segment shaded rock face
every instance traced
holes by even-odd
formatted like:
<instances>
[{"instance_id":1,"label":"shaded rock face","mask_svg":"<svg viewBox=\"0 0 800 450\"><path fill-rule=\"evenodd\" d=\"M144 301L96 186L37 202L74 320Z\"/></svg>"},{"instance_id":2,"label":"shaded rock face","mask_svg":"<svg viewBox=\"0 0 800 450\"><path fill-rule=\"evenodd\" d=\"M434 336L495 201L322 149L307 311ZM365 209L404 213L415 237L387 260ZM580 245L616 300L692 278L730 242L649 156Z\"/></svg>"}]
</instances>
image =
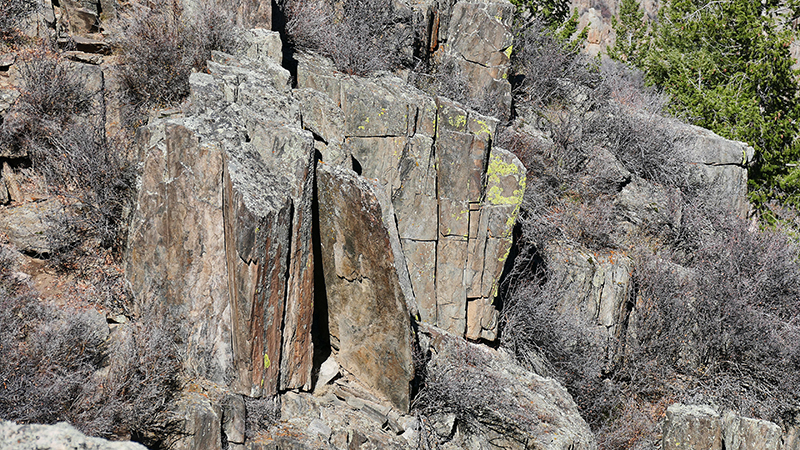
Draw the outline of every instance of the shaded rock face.
<instances>
[{"instance_id":1,"label":"shaded rock face","mask_svg":"<svg viewBox=\"0 0 800 450\"><path fill-rule=\"evenodd\" d=\"M511 153L491 145L498 119L480 115L444 98L434 99L394 78L358 79L333 74L329 63L320 58L305 57L299 63L298 82L304 95L319 106L308 107L310 120L304 125L325 141L321 153L330 155L334 163L351 163L364 177L378 180L390 196L405 262L399 269L408 273L416 302L420 320L440 326L457 335L494 340L497 335L497 310L492 304L501 272L511 246L511 233L525 187L525 168ZM339 128L330 124L330 117L341 117L344 122ZM329 102L313 97L313 91L326 93Z\"/></svg>"},{"instance_id":2,"label":"shaded rock face","mask_svg":"<svg viewBox=\"0 0 800 450\"><path fill-rule=\"evenodd\" d=\"M156 121L140 130L138 137L144 166L139 197L131 228L126 268L138 304L160 302L166 314L181 322L185 339L186 365L190 372L222 384L229 384L234 391L255 397L273 395L280 389L311 388L311 329L313 313L313 258L311 240L311 211L313 188L313 138L298 128L296 108L287 88L288 73L266 57L258 62L247 59L242 62L216 55L221 62L209 62L209 74L194 74L190 80L194 112L189 118ZM274 100L257 102L252 95L258 92ZM247 64L266 65L264 70L247 69Z\"/></svg>"},{"instance_id":3,"label":"shaded rock face","mask_svg":"<svg viewBox=\"0 0 800 450\"><path fill-rule=\"evenodd\" d=\"M19 425L13 422L5 421L0 421L0 447L18 450L35 450L44 448L70 450L145 450L145 446L132 442L115 442L86 436L66 422L62 422L55 425Z\"/></svg>"}]
</instances>

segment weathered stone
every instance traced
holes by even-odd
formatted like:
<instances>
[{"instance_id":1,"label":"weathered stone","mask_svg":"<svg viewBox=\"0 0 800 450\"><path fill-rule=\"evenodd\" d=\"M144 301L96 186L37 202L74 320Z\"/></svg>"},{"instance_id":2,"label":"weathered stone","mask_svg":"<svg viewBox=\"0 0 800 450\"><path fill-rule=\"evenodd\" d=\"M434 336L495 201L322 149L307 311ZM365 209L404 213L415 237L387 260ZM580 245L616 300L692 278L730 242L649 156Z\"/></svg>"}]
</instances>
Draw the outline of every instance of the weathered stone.
<instances>
[{"instance_id":1,"label":"weathered stone","mask_svg":"<svg viewBox=\"0 0 800 450\"><path fill-rule=\"evenodd\" d=\"M225 434L228 443L241 444L245 443L245 428L246 408L244 400L241 395L233 395L229 394L224 397L222 404L222 430Z\"/></svg>"},{"instance_id":2,"label":"weathered stone","mask_svg":"<svg viewBox=\"0 0 800 450\"><path fill-rule=\"evenodd\" d=\"M172 447L178 450L220 450L222 445L221 424L221 416L218 406L212 404L208 397L200 393L184 393L178 402L176 414L180 418L182 429Z\"/></svg>"},{"instance_id":3,"label":"weathered stone","mask_svg":"<svg viewBox=\"0 0 800 450\"><path fill-rule=\"evenodd\" d=\"M680 404L674 404L668 407L663 428L663 437L662 446L663 450L723 450L722 429L722 421L719 415L713 408L706 406L688 406Z\"/></svg>"},{"instance_id":4,"label":"weathered stone","mask_svg":"<svg viewBox=\"0 0 800 450\"><path fill-rule=\"evenodd\" d=\"M453 391L453 395L467 395L470 402L481 402L476 407L474 418L476 425L463 430L456 424L457 431L451 441L453 448L475 448L468 443L475 440L485 445L476 448L499 449L517 449L538 448L556 450L589 450L596 449L595 439L588 425L581 417L577 407L566 389L553 379L545 378L521 368L507 353L464 341L437 328L423 323L419 327L420 334L429 338L432 357L428 367L430 377L432 372L445 377L459 377L459 389L475 389L470 393ZM449 427L445 426L440 432L447 434ZM437 380L446 383L451 380ZM471 385L469 380L476 380Z\"/></svg>"},{"instance_id":5,"label":"weathered stone","mask_svg":"<svg viewBox=\"0 0 800 450\"><path fill-rule=\"evenodd\" d=\"M238 0L235 4L236 17L237 21L237 26L243 28L262 28L268 30L272 29L272 2L267 0Z\"/></svg>"},{"instance_id":6,"label":"weathered stone","mask_svg":"<svg viewBox=\"0 0 800 450\"><path fill-rule=\"evenodd\" d=\"M499 116L505 116L510 112L511 96L510 84L507 79L510 68L510 51L513 38L511 27L515 9L511 3L500 1L463 1L455 3L448 21L449 25L445 58L453 59L460 67L467 80L468 97L479 99L489 99Z\"/></svg>"},{"instance_id":7,"label":"weathered stone","mask_svg":"<svg viewBox=\"0 0 800 450\"><path fill-rule=\"evenodd\" d=\"M350 155L343 147L345 139L343 127L344 121L344 115L340 108L326 95L315 90L306 88L295 90L294 95L300 103L303 128L312 132L317 140L322 140L323 145L320 149L323 162L334 165L345 165L350 163L349 159Z\"/></svg>"},{"instance_id":8,"label":"weathered stone","mask_svg":"<svg viewBox=\"0 0 800 450\"><path fill-rule=\"evenodd\" d=\"M86 436L65 421L54 425L46 425L32 424L22 425L7 421L0 421L0 447L5 449L22 450L54 449L63 450L145 450L145 447L140 444L133 442L108 441L103 439Z\"/></svg>"},{"instance_id":9,"label":"weathered stone","mask_svg":"<svg viewBox=\"0 0 800 450\"><path fill-rule=\"evenodd\" d=\"M402 243L404 255L415 297L419 310L420 320L430 323L437 323L436 308L436 249L437 245L436 241L418 241L410 239L403 239Z\"/></svg>"},{"instance_id":10,"label":"weathered stone","mask_svg":"<svg viewBox=\"0 0 800 450\"><path fill-rule=\"evenodd\" d=\"M332 341L339 349L338 362L362 381L388 399L401 411L406 411L409 405L410 383L413 376L409 314L407 303L395 265L402 263L391 249L390 234L387 228L395 224L384 222L383 210L389 205L381 204L375 192L380 186L370 184L364 179L344 169L323 165L318 168L319 215L323 265L328 302L329 326Z\"/></svg>"},{"instance_id":11,"label":"weathered stone","mask_svg":"<svg viewBox=\"0 0 800 450\"><path fill-rule=\"evenodd\" d=\"M48 233L52 226L52 222L61 211L62 206L55 198L42 201L36 201L0 208L0 231L6 235L11 243L23 252L35 254L49 254L52 249Z\"/></svg>"},{"instance_id":12,"label":"weathered stone","mask_svg":"<svg viewBox=\"0 0 800 450\"><path fill-rule=\"evenodd\" d=\"M466 287L463 280L464 270L464 264L467 259L468 243L466 238L450 237L442 237L437 241L436 260L436 303L436 324L452 334L461 336L465 333L466 322L467 302Z\"/></svg>"},{"instance_id":13,"label":"weathered stone","mask_svg":"<svg viewBox=\"0 0 800 450\"><path fill-rule=\"evenodd\" d=\"M552 269L552 277L559 284L560 298L558 307L561 313L576 314L583 318L589 326L593 326L596 332L594 336L596 345L606 355L607 363L611 363L617 356L617 343L622 337L622 325L627 316L626 304L632 291L632 279L633 263L629 257L612 252L606 253L591 253L577 246L555 243L545 247L544 254L547 263Z\"/></svg>"},{"instance_id":14,"label":"weathered stone","mask_svg":"<svg viewBox=\"0 0 800 450\"><path fill-rule=\"evenodd\" d=\"M143 152L143 165L141 186L131 226L126 264L126 271L139 306L149 302L162 301L172 317L180 319L187 347L186 364L195 373L199 373L215 381L223 379L232 359L230 348L230 321L222 320L224 312L229 306L229 297L224 231L222 179L224 171L222 149L211 143L200 144L199 139L192 131L178 123L162 122L139 130L139 145ZM215 361L210 368L205 365L205 361Z\"/></svg>"},{"instance_id":15,"label":"weathered stone","mask_svg":"<svg viewBox=\"0 0 800 450\"><path fill-rule=\"evenodd\" d=\"M472 339L481 338L493 341L497 337L498 312L492 305L492 301L497 295L499 281L512 246L512 232L522 200L526 184L526 169L513 154L500 148L492 148L486 171L486 181L484 201L482 205L471 204L468 258L464 274L467 297L474 300L468 301L466 337Z\"/></svg>"},{"instance_id":16,"label":"weathered stone","mask_svg":"<svg viewBox=\"0 0 800 450\"><path fill-rule=\"evenodd\" d=\"M244 37L245 48L244 53L247 57L255 61L263 61L270 59L277 64L281 64L283 59L282 50L282 43L278 32L260 28L246 30Z\"/></svg>"},{"instance_id":17,"label":"weathered stone","mask_svg":"<svg viewBox=\"0 0 800 450\"><path fill-rule=\"evenodd\" d=\"M320 387L325 385L332 381L335 377L339 375L340 368L338 363L332 355L326 361L321 364L319 371L318 377L316 383L316 387Z\"/></svg>"},{"instance_id":18,"label":"weathered stone","mask_svg":"<svg viewBox=\"0 0 800 450\"><path fill-rule=\"evenodd\" d=\"M72 35L85 35L99 31L99 21L98 2L87 0L63 0L61 3L64 13L62 19Z\"/></svg>"},{"instance_id":19,"label":"weathered stone","mask_svg":"<svg viewBox=\"0 0 800 450\"><path fill-rule=\"evenodd\" d=\"M708 206L732 212L742 217L746 217L750 207L747 198L747 168L754 156L754 149L745 143L733 141L723 138L708 130L690 125L674 124L678 131L689 166L690 182L698 188Z\"/></svg>"},{"instance_id":20,"label":"weathered stone","mask_svg":"<svg viewBox=\"0 0 800 450\"><path fill-rule=\"evenodd\" d=\"M781 428L776 424L768 421L742 417L728 410L723 416L723 434L724 448L727 450L781 450L782 441L781 437L782 433Z\"/></svg>"},{"instance_id":21,"label":"weathered stone","mask_svg":"<svg viewBox=\"0 0 800 450\"><path fill-rule=\"evenodd\" d=\"M634 226L647 229L655 233L664 230L668 230L677 218L670 210L670 202L667 191L638 177L634 177L619 193L614 200L614 210L617 218L624 222L619 225L623 233L631 228L625 222Z\"/></svg>"}]
</instances>

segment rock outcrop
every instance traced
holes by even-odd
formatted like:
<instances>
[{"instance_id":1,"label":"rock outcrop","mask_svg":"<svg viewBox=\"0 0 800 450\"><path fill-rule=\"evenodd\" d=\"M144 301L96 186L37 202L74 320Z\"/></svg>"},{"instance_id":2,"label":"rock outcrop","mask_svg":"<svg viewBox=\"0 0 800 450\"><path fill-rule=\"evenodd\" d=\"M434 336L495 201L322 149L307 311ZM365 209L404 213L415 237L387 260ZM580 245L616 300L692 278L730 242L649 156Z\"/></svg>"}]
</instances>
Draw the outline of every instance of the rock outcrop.
<instances>
[{"instance_id":1,"label":"rock outcrop","mask_svg":"<svg viewBox=\"0 0 800 450\"><path fill-rule=\"evenodd\" d=\"M365 179L346 169L322 165L318 171L319 210L322 257L327 294L328 326L333 347L339 351L337 361L360 380L388 399L402 412L407 412L410 400L410 384L414 376L410 319L408 306L413 300L407 275L395 267L403 265L403 257L388 196L379 185L371 186Z\"/></svg>"},{"instance_id":2,"label":"rock outcrop","mask_svg":"<svg viewBox=\"0 0 800 450\"><path fill-rule=\"evenodd\" d=\"M313 137L299 129L298 107L288 94L288 73L265 55L259 59L239 61L221 54L209 63L209 74L194 74L190 80L194 112L190 117L157 121L138 132L144 166L139 197L131 228L127 270L138 303L161 302L167 314L182 322L185 336L187 369L220 384L233 376L232 389L253 397L275 395L279 389L310 388L314 274L311 234L313 179ZM266 65L266 70L247 69L246 64Z\"/></svg>"},{"instance_id":3,"label":"rock outcrop","mask_svg":"<svg viewBox=\"0 0 800 450\"><path fill-rule=\"evenodd\" d=\"M473 339L495 340L497 333L497 311L492 305L503 266L511 246L511 233L525 187L525 168L511 153L491 145L498 119L478 114L443 98L432 98L393 77L386 76L375 79L357 79L335 74L327 61L317 57L307 57L299 60L298 83L305 93L312 89L327 94L329 103L315 98L308 127L324 141L320 146L324 162L327 154L334 162L351 160L362 176L378 180L388 191L394 208L398 231L421 320ZM344 121L342 128L326 125L325 117L341 117Z\"/></svg>"},{"instance_id":4,"label":"rock outcrop","mask_svg":"<svg viewBox=\"0 0 800 450\"><path fill-rule=\"evenodd\" d=\"M673 404L667 410L666 420L663 426L663 439L662 446L663 450L680 449L733 449L738 450L753 449L776 450L792 448L792 437L788 434L784 435L780 427L772 422L743 417L733 412L729 411L721 415L715 408L703 405L691 405Z\"/></svg>"},{"instance_id":5,"label":"rock outcrop","mask_svg":"<svg viewBox=\"0 0 800 450\"><path fill-rule=\"evenodd\" d=\"M0 448L11 450L36 450L41 449L78 450L145 450L145 446L132 442L114 442L103 439L86 436L66 422L62 422L55 425L22 425L7 421L0 421Z\"/></svg>"}]
</instances>

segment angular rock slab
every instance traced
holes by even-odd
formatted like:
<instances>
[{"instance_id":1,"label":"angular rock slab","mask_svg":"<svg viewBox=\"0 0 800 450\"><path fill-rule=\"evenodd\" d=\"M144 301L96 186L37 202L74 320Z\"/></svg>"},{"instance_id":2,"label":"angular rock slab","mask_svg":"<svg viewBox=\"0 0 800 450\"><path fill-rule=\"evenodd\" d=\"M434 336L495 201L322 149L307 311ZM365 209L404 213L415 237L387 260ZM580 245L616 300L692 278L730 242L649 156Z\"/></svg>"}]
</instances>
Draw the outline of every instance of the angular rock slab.
<instances>
[{"instance_id":1,"label":"angular rock slab","mask_svg":"<svg viewBox=\"0 0 800 450\"><path fill-rule=\"evenodd\" d=\"M782 429L776 424L769 421L742 417L730 411L723 415L723 438L726 450L781 450L782 440Z\"/></svg>"},{"instance_id":2,"label":"angular rock slab","mask_svg":"<svg viewBox=\"0 0 800 450\"><path fill-rule=\"evenodd\" d=\"M390 206L378 200L381 194L374 191L380 187L346 169L322 165L318 169L318 183L320 234L323 267L328 301L329 328L333 345L339 348L337 361L360 380L389 400L401 411L408 411L410 395L410 382L414 375L411 351L411 332L408 306L396 265L405 263L396 257L388 228L395 225L384 221L384 209Z\"/></svg>"},{"instance_id":3,"label":"angular rock slab","mask_svg":"<svg viewBox=\"0 0 800 450\"><path fill-rule=\"evenodd\" d=\"M674 404L668 407L664 424L662 446L663 450L723 450L722 431L722 421L718 413L713 408L706 406L688 406L680 404Z\"/></svg>"}]
</instances>

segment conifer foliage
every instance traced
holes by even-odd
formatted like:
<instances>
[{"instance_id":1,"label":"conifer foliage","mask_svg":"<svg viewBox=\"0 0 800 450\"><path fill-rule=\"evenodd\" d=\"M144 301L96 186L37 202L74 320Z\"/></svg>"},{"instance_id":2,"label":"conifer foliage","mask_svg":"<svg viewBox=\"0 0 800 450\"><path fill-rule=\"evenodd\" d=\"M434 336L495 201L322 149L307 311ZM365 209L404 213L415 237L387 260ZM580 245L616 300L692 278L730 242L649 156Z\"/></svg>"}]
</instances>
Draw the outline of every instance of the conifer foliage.
<instances>
[{"instance_id":1,"label":"conifer foliage","mask_svg":"<svg viewBox=\"0 0 800 450\"><path fill-rule=\"evenodd\" d=\"M623 0L615 26L618 41L610 53L612 57L632 63L645 71L649 82L668 92L673 100L672 111L725 137L746 142L756 148L756 158L750 172L752 198L757 206L768 200L776 199L790 205L800 205L800 175L794 165L800 158L800 146L796 142L800 112L797 72L793 70L789 47L792 32L785 23L796 9L777 0L754 1L748 0L711 1L707 0L670 0L660 8L657 22L646 28L637 0Z\"/></svg>"}]
</instances>

